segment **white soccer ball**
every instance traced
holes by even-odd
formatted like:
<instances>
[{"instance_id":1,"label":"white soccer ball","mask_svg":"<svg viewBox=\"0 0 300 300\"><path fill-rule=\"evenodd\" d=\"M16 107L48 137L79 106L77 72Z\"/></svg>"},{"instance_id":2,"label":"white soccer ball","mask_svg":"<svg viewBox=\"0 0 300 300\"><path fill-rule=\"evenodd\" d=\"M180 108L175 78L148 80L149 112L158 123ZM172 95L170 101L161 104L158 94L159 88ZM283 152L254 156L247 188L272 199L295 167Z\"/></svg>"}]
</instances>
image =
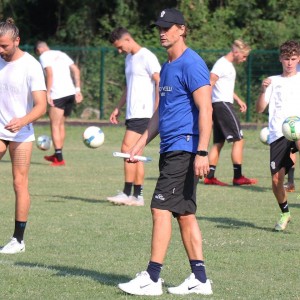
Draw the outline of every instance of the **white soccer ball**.
<instances>
[{"instance_id":1,"label":"white soccer ball","mask_svg":"<svg viewBox=\"0 0 300 300\"><path fill-rule=\"evenodd\" d=\"M83 141L86 146L90 148L97 148L103 144L104 142L105 136L103 131L99 127L95 126L91 126L87 128L86 128L83 134Z\"/></svg>"},{"instance_id":2,"label":"white soccer ball","mask_svg":"<svg viewBox=\"0 0 300 300\"><path fill-rule=\"evenodd\" d=\"M259 137L261 142L264 144L268 144L269 138L269 128L267 127L265 127L261 129Z\"/></svg>"},{"instance_id":3,"label":"white soccer ball","mask_svg":"<svg viewBox=\"0 0 300 300\"><path fill-rule=\"evenodd\" d=\"M38 149L45 151L49 150L52 146L52 140L49 136L45 135L40 135L42 136L38 136L38 138L36 140L36 144Z\"/></svg>"},{"instance_id":4,"label":"white soccer ball","mask_svg":"<svg viewBox=\"0 0 300 300\"><path fill-rule=\"evenodd\" d=\"M296 141L300 139L300 118L297 116L293 116L286 118L282 125L282 131L285 138L291 141Z\"/></svg>"}]
</instances>

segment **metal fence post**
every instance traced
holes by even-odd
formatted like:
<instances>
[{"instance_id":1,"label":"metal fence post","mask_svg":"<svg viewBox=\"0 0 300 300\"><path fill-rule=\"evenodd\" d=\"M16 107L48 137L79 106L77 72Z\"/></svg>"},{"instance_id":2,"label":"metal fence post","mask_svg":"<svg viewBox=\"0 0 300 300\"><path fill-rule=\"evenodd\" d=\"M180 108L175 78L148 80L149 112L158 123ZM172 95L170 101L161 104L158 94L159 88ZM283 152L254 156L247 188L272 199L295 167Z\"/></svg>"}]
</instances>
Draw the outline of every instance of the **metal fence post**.
<instances>
[{"instance_id":1,"label":"metal fence post","mask_svg":"<svg viewBox=\"0 0 300 300\"><path fill-rule=\"evenodd\" d=\"M104 78L105 74L104 70L105 66L105 57L106 49L105 47L101 47L101 51L100 70L100 102L99 104L100 114L99 118L102 119L104 114Z\"/></svg>"},{"instance_id":2,"label":"metal fence post","mask_svg":"<svg viewBox=\"0 0 300 300\"><path fill-rule=\"evenodd\" d=\"M247 74L247 94L246 101L247 105L246 118L246 122L250 122L251 120L252 109L251 104L251 83L252 69L253 57L253 53L252 55L250 51L250 56L249 54L247 69L248 67Z\"/></svg>"}]
</instances>

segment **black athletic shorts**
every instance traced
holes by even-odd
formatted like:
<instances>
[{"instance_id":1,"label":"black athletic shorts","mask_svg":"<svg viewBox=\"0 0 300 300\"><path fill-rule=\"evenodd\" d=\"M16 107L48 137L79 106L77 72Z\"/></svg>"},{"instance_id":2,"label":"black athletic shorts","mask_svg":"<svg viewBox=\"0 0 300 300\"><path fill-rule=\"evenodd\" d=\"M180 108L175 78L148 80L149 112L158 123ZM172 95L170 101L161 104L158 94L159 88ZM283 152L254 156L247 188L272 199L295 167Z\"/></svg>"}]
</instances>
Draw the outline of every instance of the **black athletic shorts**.
<instances>
[{"instance_id":1,"label":"black athletic shorts","mask_svg":"<svg viewBox=\"0 0 300 300\"><path fill-rule=\"evenodd\" d=\"M155 208L163 210L167 210L172 212L174 217L188 213L195 214L197 209L196 202L196 190L198 179L194 174L194 170L193 165L195 157L195 154L183 151L173 151L160 154L159 167L160 173L152 199L151 208Z\"/></svg>"},{"instance_id":2,"label":"black athletic shorts","mask_svg":"<svg viewBox=\"0 0 300 300\"><path fill-rule=\"evenodd\" d=\"M213 143L223 143L226 139L228 143L229 142L239 141L239 140L243 139L243 133L241 127L240 122L234 108L233 104L228 102L217 102L212 104L213 108Z\"/></svg>"},{"instance_id":3,"label":"black athletic shorts","mask_svg":"<svg viewBox=\"0 0 300 300\"><path fill-rule=\"evenodd\" d=\"M133 118L131 119L127 119L125 123L126 127L126 129L140 134L143 134L147 128L150 118Z\"/></svg>"},{"instance_id":4,"label":"black athletic shorts","mask_svg":"<svg viewBox=\"0 0 300 300\"><path fill-rule=\"evenodd\" d=\"M270 144L270 168L271 174L276 174L280 169L284 167L285 169L285 174L287 174L289 170L294 164L291 158L290 157L290 153L292 152L294 153L298 151L294 142L288 140L284 137L282 137L275 141Z\"/></svg>"},{"instance_id":5,"label":"black athletic shorts","mask_svg":"<svg viewBox=\"0 0 300 300\"><path fill-rule=\"evenodd\" d=\"M64 116L66 117L70 116L75 102L75 95L70 95L65 97L53 100L54 106L63 110L64 110Z\"/></svg>"}]
</instances>

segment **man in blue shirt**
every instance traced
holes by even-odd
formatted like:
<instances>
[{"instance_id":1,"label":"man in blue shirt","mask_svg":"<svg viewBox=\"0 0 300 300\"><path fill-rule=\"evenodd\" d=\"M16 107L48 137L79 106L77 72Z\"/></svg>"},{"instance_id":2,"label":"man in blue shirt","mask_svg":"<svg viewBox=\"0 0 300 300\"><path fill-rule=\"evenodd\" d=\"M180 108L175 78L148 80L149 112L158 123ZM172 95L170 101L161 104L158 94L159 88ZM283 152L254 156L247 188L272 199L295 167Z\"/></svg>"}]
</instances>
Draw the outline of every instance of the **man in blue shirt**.
<instances>
[{"instance_id":1,"label":"man in blue shirt","mask_svg":"<svg viewBox=\"0 0 300 300\"><path fill-rule=\"evenodd\" d=\"M187 31L182 13L175 9L165 9L161 13L157 21L154 25L158 27L161 45L167 50L168 60L162 67L159 87L160 97L159 107L153 115L145 132L130 152L130 162L136 162L133 155L140 155L146 145L159 134L161 139L159 168L160 173L151 203L151 209L153 220L151 255L147 269L137 275L135 279L118 285L120 289L130 294L139 295L159 295L163 294L160 273L171 237L172 225L172 215L177 219L180 229L182 240L190 262L192 273L183 283L176 287L168 287L168 292L174 294L212 294L211 282L206 277L202 248L202 235L195 215L196 211L196 188L198 179L206 176L209 172L208 149L212 123L211 88L207 66L200 56L185 44L186 35Z\"/></svg>"}]
</instances>

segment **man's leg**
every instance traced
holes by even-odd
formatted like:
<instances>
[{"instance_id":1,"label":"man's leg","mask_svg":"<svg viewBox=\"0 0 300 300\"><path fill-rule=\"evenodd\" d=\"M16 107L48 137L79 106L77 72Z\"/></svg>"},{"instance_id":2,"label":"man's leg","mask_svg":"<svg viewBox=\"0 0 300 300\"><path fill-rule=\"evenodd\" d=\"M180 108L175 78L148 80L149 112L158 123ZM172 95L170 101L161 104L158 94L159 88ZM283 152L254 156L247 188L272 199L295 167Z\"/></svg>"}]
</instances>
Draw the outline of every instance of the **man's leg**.
<instances>
[{"instance_id":1,"label":"man's leg","mask_svg":"<svg viewBox=\"0 0 300 300\"><path fill-rule=\"evenodd\" d=\"M272 189L282 213L280 219L276 225L275 228L276 231L281 231L285 229L287 225L291 218L290 215L287 199L287 195L284 186L285 168L281 168L277 173L273 174L272 175Z\"/></svg>"},{"instance_id":2,"label":"man's leg","mask_svg":"<svg viewBox=\"0 0 300 300\"><path fill-rule=\"evenodd\" d=\"M144 167L144 163L142 162L133 163L129 163L124 160L124 176L125 180L123 192L130 196L132 191L128 189L133 186L133 201L131 201L127 204L130 205L140 206L144 205L143 193L144 175L145 174ZM122 144L121 151L126 153L133 147L141 136L141 134L130 130L126 130L124 138ZM140 201L136 201L137 198Z\"/></svg>"},{"instance_id":3,"label":"man's leg","mask_svg":"<svg viewBox=\"0 0 300 300\"><path fill-rule=\"evenodd\" d=\"M0 161L5 154L7 149L7 147L8 143L7 143L2 140L0 140Z\"/></svg>"},{"instance_id":4,"label":"man's leg","mask_svg":"<svg viewBox=\"0 0 300 300\"><path fill-rule=\"evenodd\" d=\"M45 159L51 161L53 166L64 165L65 163L63 159L62 149L63 149L65 137L65 123L64 110L56 107L50 107L49 110L50 123L51 133L53 144L55 150L55 154L54 155L49 157L45 155Z\"/></svg>"},{"instance_id":5,"label":"man's leg","mask_svg":"<svg viewBox=\"0 0 300 300\"><path fill-rule=\"evenodd\" d=\"M247 185L256 184L257 180L253 178L246 178L242 173L243 152L244 143L244 139L240 139L242 140L235 141L233 142L232 147L231 157L232 161L234 174L233 179L233 185Z\"/></svg>"},{"instance_id":6,"label":"man's leg","mask_svg":"<svg viewBox=\"0 0 300 300\"><path fill-rule=\"evenodd\" d=\"M136 278L126 283L122 283L118 285L120 289L130 294L139 295L160 295L163 293L162 288L162 281L160 278L160 273L162 266L167 250L170 241L172 228L172 224L171 220L172 216L170 212L166 210L162 210L154 208L150 211L152 211L153 226L152 232L151 251L151 256L150 261L148 265L147 270L137 274Z\"/></svg>"},{"instance_id":7,"label":"man's leg","mask_svg":"<svg viewBox=\"0 0 300 300\"><path fill-rule=\"evenodd\" d=\"M294 165L289 169L288 174L288 180L285 184L284 182L284 187L287 192L293 192L295 191L294 176L296 162L297 158L297 154L296 153L292 153L291 152L290 157L294 163Z\"/></svg>"},{"instance_id":8,"label":"man's leg","mask_svg":"<svg viewBox=\"0 0 300 300\"><path fill-rule=\"evenodd\" d=\"M182 295L194 293L207 295L212 294L211 281L207 280L204 262L203 258L202 243L202 235L198 223L194 214L187 214L185 215L181 215L177 217L180 228L181 235L184 246L189 259L190 264L192 273L183 283L176 287L172 287L168 288L168 291L173 294L177 294Z\"/></svg>"},{"instance_id":9,"label":"man's leg","mask_svg":"<svg viewBox=\"0 0 300 300\"><path fill-rule=\"evenodd\" d=\"M144 201L142 197L138 200L132 199L131 195L133 184L134 186L134 195L137 199L140 194L142 196L142 191L144 179L144 163L142 162L132 163L128 163L124 158L124 184L123 191L115 196L111 197L107 197L108 200L116 204L120 204L138 206L144 206ZM121 152L127 153L136 143L141 136L141 134L135 132L130 130L126 130L123 139L121 147Z\"/></svg>"},{"instance_id":10,"label":"man's leg","mask_svg":"<svg viewBox=\"0 0 300 300\"><path fill-rule=\"evenodd\" d=\"M9 151L12 163L13 183L14 190L15 194L15 228L12 240L5 246L1 249L0 253L7 253L12 254L25 251L25 245L23 241L24 237L24 233L28 217L30 205L30 199L28 187L28 176L30 164L32 149L32 142L20 143L14 142L10 142L9 147Z\"/></svg>"},{"instance_id":11,"label":"man's leg","mask_svg":"<svg viewBox=\"0 0 300 300\"><path fill-rule=\"evenodd\" d=\"M215 173L216 169L219 159L221 151L224 145L224 141L223 143L214 143L211 148L209 152L209 157L210 171L206 178L204 179L204 183L210 185L215 185L225 186L229 185L225 183L220 181L215 177Z\"/></svg>"}]
</instances>

